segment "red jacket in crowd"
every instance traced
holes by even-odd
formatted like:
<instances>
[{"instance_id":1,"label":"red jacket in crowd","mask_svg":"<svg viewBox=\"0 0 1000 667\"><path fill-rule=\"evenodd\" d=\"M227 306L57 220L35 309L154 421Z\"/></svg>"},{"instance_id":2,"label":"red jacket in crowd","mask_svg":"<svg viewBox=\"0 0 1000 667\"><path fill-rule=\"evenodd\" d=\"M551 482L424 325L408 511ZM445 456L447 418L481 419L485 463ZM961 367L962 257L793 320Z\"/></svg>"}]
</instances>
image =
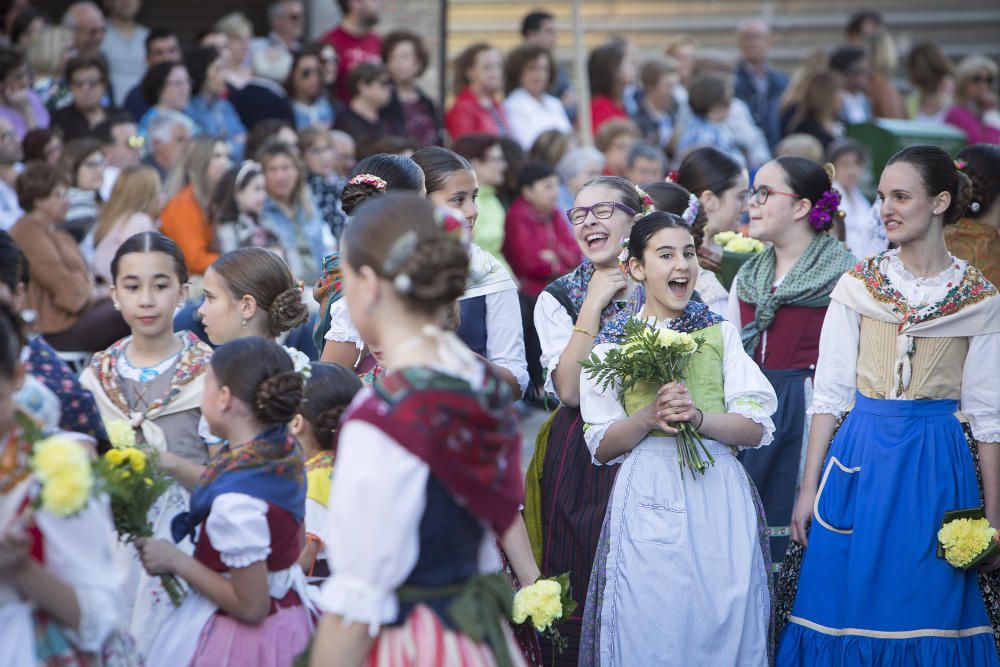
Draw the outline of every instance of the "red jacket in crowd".
<instances>
[{"instance_id":1,"label":"red jacket in crowd","mask_svg":"<svg viewBox=\"0 0 1000 667\"><path fill-rule=\"evenodd\" d=\"M549 282L575 268L582 260L581 251L561 211L555 209L547 214L540 213L522 197L518 197L512 204L506 216L505 237L502 251L504 256L521 285L520 292L536 298Z\"/></svg>"},{"instance_id":2,"label":"red jacket in crowd","mask_svg":"<svg viewBox=\"0 0 1000 667\"><path fill-rule=\"evenodd\" d=\"M456 98L453 105L446 114L445 123L446 128L452 140L468 134L477 133L483 133L498 136L507 136L509 126L502 107L498 101L494 100L491 108L484 108L470 88L466 86Z\"/></svg>"}]
</instances>

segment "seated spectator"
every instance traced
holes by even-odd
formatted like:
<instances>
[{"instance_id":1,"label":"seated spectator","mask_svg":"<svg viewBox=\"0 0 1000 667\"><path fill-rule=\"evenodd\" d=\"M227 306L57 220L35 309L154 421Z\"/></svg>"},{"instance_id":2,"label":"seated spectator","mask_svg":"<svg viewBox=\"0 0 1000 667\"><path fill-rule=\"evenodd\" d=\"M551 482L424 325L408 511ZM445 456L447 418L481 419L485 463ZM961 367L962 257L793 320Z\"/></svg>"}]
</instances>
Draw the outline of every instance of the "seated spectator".
<instances>
[{"instance_id":1,"label":"seated spectator","mask_svg":"<svg viewBox=\"0 0 1000 667\"><path fill-rule=\"evenodd\" d=\"M366 147L386 133L387 129L381 117L381 111L390 101L389 75L382 63L366 62L360 64L348 74L348 85L351 97L348 106L339 113L334 122L334 127L351 135L354 139L362 152L366 152Z\"/></svg>"},{"instance_id":2,"label":"seated spectator","mask_svg":"<svg viewBox=\"0 0 1000 667\"><path fill-rule=\"evenodd\" d=\"M474 242L499 260L507 268L502 249L504 244L506 210L498 195L498 189L505 181L507 164L498 138L494 135L478 133L466 135L455 141L452 146L453 151L468 160L472 166L477 178L478 186L478 216L472 229Z\"/></svg>"},{"instance_id":3,"label":"seated spectator","mask_svg":"<svg viewBox=\"0 0 1000 667\"><path fill-rule=\"evenodd\" d=\"M819 141L825 151L832 142L843 134L843 127L837 119L837 104L841 91L840 83L843 78L831 71L819 71L811 75L806 82L804 95L800 103L785 110L783 115L785 135L800 133L811 135Z\"/></svg>"},{"instance_id":4,"label":"seated spectator","mask_svg":"<svg viewBox=\"0 0 1000 667\"><path fill-rule=\"evenodd\" d=\"M969 55L958 64L956 75L957 82L954 103L946 113L945 121L966 133L968 143L973 144L977 143L1000 144L1000 114L996 89L998 77L998 65L992 60L982 55Z\"/></svg>"},{"instance_id":5,"label":"seated spectator","mask_svg":"<svg viewBox=\"0 0 1000 667\"><path fill-rule=\"evenodd\" d=\"M128 111L121 110L112 113L94 129L95 136L101 143L106 163L103 182L100 192L101 199L105 201L109 198L116 179L122 169L138 165L141 161L145 140L137 135L137 126Z\"/></svg>"},{"instance_id":6,"label":"seated spectator","mask_svg":"<svg viewBox=\"0 0 1000 667\"><path fill-rule=\"evenodd\" d=\"M96 4L88 0L75 2L69 6L63 14L62 25L71 31L74 50L78 56L99 56L101 47L106 31L106 23L104 15Z\"/></svg>"},{"instance_id":7,"label":"seated spectator","mask_svg":"<svg viewBox=\"0 0 1000 667\"><path fill-rule=\"evenodd\" d=\"M94 138L94 128L106 119L109 111L101 104L107 93L107 70L103 58L78 56L70 59L66 66L65 79L72 94L72 103L52 113L51 123L60 129L65 140L68 141L79 138Z\"/></svg>"},{"instance_id":8,"label":"seated spectator","mask_svg":"<svg viewBox=\"0 0 1000 667\"><path fill-rule=\"evenodd\" d=\"M0 115L0 230L8 230L25 214L18 202L18 197L14 187L17 174L16 168L24 157L21 144L17 139L13 126L9 120Z\"/></svg>"},{"instance_id":9,"label":"seated spectator","mask_svg":"<svg viewBox=\"0 0 1000 667\"><path fill-rule=\"evenodd\" d=\"M622 41L612 41L593 50L588 57L588 75L591 92L591 119L592 131L596 135L604 124L613 119L629 119L623 101L626 86L632 83L634 75L626 57L626 43Z\"/></svg>"},{"instance_id":10,"label":"seated spectator","mask_svg":"<svg viewBox=\"0 0 1000 667\"><path fill-rule=\"evenodd\" d=\"M252 77L252 70L248 64L249 60L250 44L254 33L252 24L242 12L236 11L225 15L216 22L214 28L225 35L227 40L227 48L223 51L224 61L224 75L226 83L236 89L244 87Z\"/></svg>"},{"instance_id":11,"label":"seated spectator","mask_svg":"<svg viewBox=\"0 0 1000 667\"><path fill-rule=\"evenodd\" d=\"M106 163L100 142L95 139L77 139L67 143L64 150L61 167L69 183L67 194L68 209L64 217L63 230L68 232L78 243L89 233L99 217L102 203L99 192L103 184L103 174Z\"/></svg>"},{"instance_id":12,"label":"seated spectator","mask_svg":"<svg viewBox=\"0 0 1000 667\"><path fill-rule=\"evenodd\" d=\"M841 95L842 105L839 111L839 118L846 124L856 124L868 122L873 118L871 103L867 94L870 85L871 71L865 51L860 48L846 46L839 48L832 53L829 60L829 68L841 76Z\"/></svg>"},{"instance_id":13,"label":"seated spectator","mask_svg":"<svg viewBox=\"0 0 1000 667\"><path fill-rule=\"evenodd\" d=\"M505 67L505 91L507 96L503 104L512 137L519 141L525 150L530 149L539 135L547 131L554 130L568 134L573 130L568 116L560 100L546 92L554 79L556 68L552 54L541 46L526 44L515 49L508 55Z\"/></svg>"},{"instance_id":14,"label":"seated spectator","mask_svg":"<svg viewBox=\"0 0 1000 667\"><path fill-rule=\"evenodd\" d=\"M71 53L72 41L70 31L60 26L45 26L30 42L25 51L26 62L33 76L32 88L49 113L65 106L73 100L64 76L66 65Z\"/></svg>"},{"instance_id":15,"label":"seated spectator","mask_svg":"<svg viewBox=\"0 0 1000 667\"><path fill-rule=\"evenodd\" d=\"M147 74L151 68L161 63L181 61L181 52L179 40L175 34L166 28L152 28L145 39L146 67ZM122 106L137 120L141 119L151 105L145 99L142 89L142 80L126 93Z\"/></svg>"},{"instance_id":16,"label":"seated spectator","mask_svg":"<svg viewBox=\"0 0 1000 667\"><path fill-rule=\"evenodd\" d=\"M348 73L362 62L378 62L380 58L380 38L374 29L379 19L379 3L366 0L336 0L341 12L341 22L323 36L323 40L335 48L338 58L338 70L336 78L337 83L334 93L338 101L345 104L351 99L348 87Z\"/></svg>"},{"instance_id":17,"label":"seated spectator","mask_svg":"<svg viewBox=\"0 0 1000 667\"><path fill-rule=\"evenodd\" d=\"M954 65L935 43L923 42L913 46L907 58L907 75L914 88L906 99L906 108L908 116L914 120L938 123L944 122L945 115L951 103L955 88Z\"/></svg>"},{"instance_id":18,"label":"seated spectator","mask_svg":"<svg viewBox=\"0 0 1000 667\"><path fill-rule=\"evenodd\" d=\"M291 124L283 119L272 119L261 120L251 131L247 143L247 158L259 161L258 152L263 145L273 140L278 140L298 150L298 136Z\"/></svg>"},{"instance_id":19,"label":"seated spectator","mask_svg":"<svg viewBox=\"0 0 1000 667\"><path fill-rule=\"evenodd\" d=\"M871 73L867 93L871 106L873 118L906 118L902 97L895 85L894 78L898 63L898 57L895 43L888 31L879 31L867 37L867 46L868 62Z\"/></svg>"},{"instance_id":20,"label":"seated spectator","mask_svg":"<svg viewBox=\"0 0 1000 667\"><path fill-rule=\"evenodd\" d=\"M284 85L293 108L297 130L309 127L317 127L329 130L333 125L335 114L334 109L328 97L323 80L323 65L319 54L326 45L319 44L310 46L294 55L291 69Z\"/></svg>"},{"instance_id":21,"label":"seated spectator","mask_svg":"<svg viewBox=\"0 0 1000 667\"><path fill-rule=\"evenodd\" d=\"M397 30L385 36L382 42L381 53L392 83L392 93L389 104L383 111L383 116L393 134L410 138L420 147L443 144L443 126L440 112L433 101L419 87L417 81L424 73L429 63L429 56L422 40L416 33L404 30Z\"/></svg>"},{"instance_id":22,"label":"seated spectator","mask_svg":"<svg viewBox=\"0 0 1000 667\"><path fill-rule=\"evenodd\" d=\"M525 44L531 44L542 47L551 53L555 53L558 40L558 34L555 18L552 14L543 10L535 10L530 12L522 19L521 32ZM547 93L560 100L563 104L571 121L575 121L576 107L576 95L570 75L566 67L557 62L554 79Z\"/></svg>"},{"instance_id":23,"label":"seated spectator","mask_svg":"<svg viewBox=\"0 0 1000 667\"><path fill-rule=\"evenodd\" d=\"M667 173L667 168L665 156L662 150L655 146L640 142L633 145L629 151L627 157L626 179L637 185L664 181Z\"/></svg>"},{"instance_id":24,"label":"seated spectator","mask_svg":"<svg viewBox=\"0 0 1000 667\"><path fill-rule=\"evenodd\" d=\"M680 109L674 91L681 81L676 62L671 58L659 58L647 61L641 66L639 76L643 89L643 93L637 105L637 112L634 119L637 124L645 142L656 145L670 154L676 142L678 119Z\"/></svg>"},{"instance_id":25,"label":"seated spectator","mask_svg":"<svg viewBox=\"0 0 1000 667\"><path fill-rule=\"evenodd\" d=\"M545 163L554 168L562 158L569 150L577 145L574 135L554 130L549 130L539 135L528 152L528 161Z\"/></svg>"},{"instance_id":26,"label":"seated spectator","mask_svg":"<svg viewBox=\"0 0 1000 667\"><path fill-rule=\"evenodd\" d=\"M293 53L301 50L302 46L301 40L304 33L305 23L305 10L301 0L272 0L267 7L267 12L270 31L266 37L255 38L251 40L250 49L250 56L252 60L262 56L272 58L283 57L291 57Z\"/></svg>"},{"instance_id":27,"label":"seated spectator","mask_svg":"<svg viewBox=\"0 0 1000 667\"><path fill-rule=\"evenodd\" d=\"M11 229L11 236L25 256L29 266L29 279L25 305L38 315L33 327L57 350L93 352L103 349L129 333L128 327L103 289L94 289L92 276L75 240L59 227L63 222L67 207L65 184L57 170L44 163L28 164L18 177L16 186L21 207L27 212Z\"/></svg>"},{"instance_id":28,"label":"seated spectator","mask_svg":"<svg viewBox=\"0 0 1000 667\"><path fill-rule=\"evenodd\" d=\"M729 109L724 124L733 138L737 149L742 153L748 166L752 169L756 169L771 159L772 155L766 135L754 120L750 109L743 100L733 95L730 99ZM733 64L723 57L700 58L695 65L695 75L710 71L719 73L728 79L734 76ZM686 106L681 113L680 127L685 124L690 113L690 108Z\"/></svg>"},{"instance_id":29,"label":"seated spectator","mask_svg":"<svg viewBox=\"0 0 1000 667\"><path fill-rule=\"evenodd\" d=\"M256 76L240 89L228 86L228 98L239 115L245 127L252 129L262 122L268 120L280 120L292 128L295 124L295 118L291 103L287 98L284 88L276 82L262 76ZM291 63L290 56L287 65L279 73L285 78ZM243 152L247 157L253 157L249 149Z\"/></svg>"},{"instance_id":30,"label":"seated spectator","mask_svg":"<svg viewBox=\"0 0 1000 667\"><path fill-rule=\"evenodd\" d=\"M324 256L333 250L334 243L332 233L321 219L306 182L306 174L295 147L280 141L271 141L262 146L256 155L264 171L267 196L261 215L262 224L277 235L287 254L286 260L296 278L312 285L321 274Z\"/></svg>"},{"instance_id":31,"label":"seated spectator","mask_svg":"<svg viewBox=\"0 0 1000 667\"><path fill-rule=\"evenodd\" d=\"M0 45L0 116L8 120L13 127L17 141L21 141L26 133L32 129L49 127L50 117L41 100L31 87L31 77L21 52L12 47Z\"/></svg>"},{"instance_id":32,"label":"seated spectator","mask_svg":"<svg viewBox=\"0 0 1000 667\"><path fill-rule=\"evenodd\" d=\"M968 205L962 219L955 224L944 226L946 245L952 254L967 261L982 272L989 281L995 285L1000 284L1000 195L1000 180L996 177L1000 172L1000 146L983 144L964 147L955 157L966 164L960 169L969 177L972 187Z\"/></svg>"},{"instance_id":33,"label":"seated spectator","mask_svg":"<svg viewBox=\"0 0 1000 667\"><path fill-rule=\"evenodd\" d=\"M357 162L356 144L351 136L345 132L335 129L330 132L330 136L333 142L335 156L334 169L337 175L346 180L350 174Z\"/></svg>"},{"instance_id":34,"label":"seated spectator","mask_svg":"<svg viewBox=\"0 0 1000 667\"><path fill-rule=\"evenodd\" d=\"M860 186L869 161L868 151L861 143L849 139L842 139L831 144L826 161L834 165L835 171L833 187L841 196L840 210L844 213L843 223L845 244L855 257L863 258L885 250L887 246L885 232L880 223L871 216L871 204L864 195Z\"/></svg>"},{"instance_id":35,"label":"seated spectator","mask_svg":"<svg viewBox=\"0 0 1000 667\"><path fill-rule=\"evenodd\" d=\"M28 132L22 142L24 162L37 161L47 162L51 166L59 166L63 150L63 144L61 136L57 129L50 128L44 129L35 129Z\"/></svg>"},{"instance_id":36,"label":"seated spectator","mask_svg":"<svg viewBox=\"0 0 1000 667\"><path fill-rule=\"evenodd\" d=\"M210 205L210 215L217 252L223 255L239 248L250 247L260 247L274 252L285 260L287 254L276 234L261 223L261 216L267 196L263 172L259 163L248 160L234 167L221 178L213 193Z\"/></svg>"},{"instance_id":37,"label":"seated spectator","mask_svg":"<svg viewBox=\"0 0 1000 667\"><path fill-rule=\"evenodd\" d=\"M510 127L502 106L497 99L502 90L502 57L499 51L489 44L480 42L467 47L457 58L454 65L455 101L445 116L445 126L452 140L471 133L482 133L504 136L510 134Z\"/></svg>"},{"instance_id":38,"label":"seated spectator","mask_svg":"<svg viewBox=\"0 0 1000 667\"><path fill-rule=\"evenodd\" d=\"M624 177L627 170L627 157L632 146L640 140L639 130L633 122L625 118L615 118L605 122L595 137L595 146L604 156L604 175L612 175Z\"/></svg>"},{"instance_id":39,"label":"seated spectator","mask_svg":"<svg viewBox=\"0 0 1000 667\"><path fill-rule=\"evenodd\" d=\"M674 90L675 99L682 107L687 105L688 99L687 87L692 83L694 76L694 68L697 56L698 44L696 40L689 35L681 33L668 38L664 50L665 55L673 59L677 64L677 68L681 83Z\"/></svg>"},{"instance_id":40,"label":"seated spectator","mask_svg":"<svg viewBox=\"0 0 1000 667\"><path fill-rule=\"evenodd\" d=\"M168 177L166 189L168 200L161 213L161 232L175 241L183 252L189 273L202 276L206 268L220 255L214 249L212 230L208 215L209 200L222 175L231 167L228 144L220 139L203 136L190 141Z\"/></svg>"},{"instance_id":41,"label":"seated spectator","mask_svg":"<svg viewBox=\"0 0 1000 667\"><path fill-rule=\"evenodd\" d=\"M605 157L598 149L588 146L571 148L555 167L560 180L560 191L559 208L563 211L572 208L576 195L586 182L604 173L605 167Z\"/></svg>"},{"instance_id":42,"label":"seated spectator","mask_svg":"<svg viewBox=\"0 0 1000 667\"><path fill-rule=\"evenodd\" d=\"M190 102L192 90L191 79L185 65L180 62L166 62L154 66L148 70L141 83L144 98L150 107L140 119L138 127L140 135L148 138L148 126L157 115L166 111L185 113Z\"/></svg>"},{"instance_id":43,"label":"seated spectator","mask_svg":"<svg viewBox=\"0 0 1000 667\"><path fill-rule=\"evenodd\" d=\"M328 226L338 245L348 218L342 209L340 197L346 181L335 173L335 152L333 142L328 131L320 128L312 127L299 132L298 145L307 173L307 183L322 219Z\"/></svg>"},{"instance_id":44,"label":"seated spectator","mask_svg":"<svg viewBox=\"0 0 1000 667\"><path fill-rule=\"evenodd\" d=\"M114 99L111 103L117 106L123 104L126 95L141 79L144 72L145 41L150 30L137 22L137 16L142 7L142 2L135 0L106 0L104 4L109 19L101 50L106 59L109 76L109 89L114 92Z\"/></svg>"},{"instance_id":45,"label":"seated spectator","mask_svg":"<svg viewBox=\"0 0 1000 667\"><path fill-rule=\"evenodd\" d=\"M775 148L775 157L802 157L818 164L823 162L825 153L822 143L815 137L809 134L799 133L794 133L788 135L781 140Z\"/></svg>"},{"instance_id":46,"label":"seated spectator","mask_svg":"<svg viewBox=\"0 0 1000 667\"><path fill-rule=\"evenodd\" d=\"M97 223L83 245L94 249L90 269L96 280L107 285L112 285L111 263L120 245L133 235L148 231L157 231L157 221L163 204L162 189L159 177L155 170L147 166L140 165L124 168L116 181L110 198L104 205Z\"/></svg>"},{"instance_id":47,"label":"seated spectator","mask_svg":"<svg viewBox=\"0 0 1000 667\"><path fill-rule=\"evenodd\" d=\"M788 84L788 77L782 72L772 67L768 60L768 52L771 46L771 33L767 22L757 17L741 22L737 28L739 45L742 56L735 69L734 96L744 102L748 107L757 126L764 132L769 148L773 149L781 137L780 112L780 99Z\"/></svg>"},{"instance_id":48,"label":"seated spectator","mask_svg":"<svg viewBox=\"0 0 1000 667\"><path fill-rule=\"evenodd\" d=\"M675 161L694 149L705 146L715 147L741 163L746 163L745 157L736 146L735 138L725 122L728 116L732 97L732 86L730 78L718 72L706 71L696 76L689 89L689 105L692 112L681 129L677 144Z\"/></svg>"},{"instance_id":49,"label":"seated spectator","mask_svg":"<svg viewBox=\"0 0 1000 667\"><path fill-rule=\"evenodd\" d=\"M198 47L189 52L185 60L187 70L190 75L192 94L185 113L195 122L199 134L217 137L227 142L234 160L242 160L247 136L247 131L235 109L226 97L226 90L223 56L213 47Z\"/></svg>"},{"instance_id":50,"label":"seated spectator","mask_svg":"<svg viewBox=\"0 0 1000 667\"><path fill-rule=\"evenodd\" d=\"M16 14L9 35L11 44L24 52L35 37L39 35L46 25L46 15L40 10L28 5Z\"/></svg>"},{"instance_id":51,"label":"seated spectator","mask_svg":"<svg viewBox=\"0 0 1000 667\"><path fill-rule=\"evenodd\" d=\"M148 140L138 137L148 144L150 150L143 162L156 169L161 176L161 180L165 182L168 174L177 164L184 148L194 132L194 124L186 115L175 111L164 111L151 121L147 129Z\"/></svg>"}]
</instances>

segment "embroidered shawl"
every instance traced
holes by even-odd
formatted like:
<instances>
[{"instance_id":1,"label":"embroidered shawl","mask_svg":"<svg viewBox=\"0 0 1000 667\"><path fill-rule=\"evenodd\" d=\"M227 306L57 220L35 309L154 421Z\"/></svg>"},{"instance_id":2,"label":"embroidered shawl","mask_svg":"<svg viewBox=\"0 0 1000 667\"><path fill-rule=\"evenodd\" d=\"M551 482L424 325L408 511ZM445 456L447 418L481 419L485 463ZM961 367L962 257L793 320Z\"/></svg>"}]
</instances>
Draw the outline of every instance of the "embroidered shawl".
<instances>
[{"instance_id":1,"label":"embroidered shawl","mask_svg":"<svg viewBox=\"0 0 1000 667\"><path fill-rule=\"evenodd\" d=\"M722 317L715 313L704 303L689 301L683 313L678 317L663 324L667 328L683 333L692 333L706 328L723 321ZM636 316L623 311L603 326L594 344L609 343L620 344L624 341L624 326Z\"/></svg>"},{"instance_id":2,"label":"embroidered shawl","mask_svg":"<svg viewBox=\"0 0 1000 667\"><path fill-rule=\"evenodd\" d=\"M561 304L566 305L561 297L565 296L574 311L568 313L574 321L586 297L590 281L597 268L588 260L584 260L576 269L550 283L545 290L554 296ZM609 320L624 311L631 315L637 313L645 301L645 293L642 285L637 285L627 299L612 300L602 311L600 322L602 327Z\"/></svg>"}]
</instances>

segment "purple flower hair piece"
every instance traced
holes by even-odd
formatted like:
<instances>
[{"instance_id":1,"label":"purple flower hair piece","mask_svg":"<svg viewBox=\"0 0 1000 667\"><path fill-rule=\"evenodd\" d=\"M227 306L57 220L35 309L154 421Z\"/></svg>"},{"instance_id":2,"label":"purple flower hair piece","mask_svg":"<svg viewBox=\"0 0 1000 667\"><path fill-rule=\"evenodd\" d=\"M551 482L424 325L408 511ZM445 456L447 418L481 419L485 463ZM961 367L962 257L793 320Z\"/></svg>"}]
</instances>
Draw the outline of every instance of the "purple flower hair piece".
<instances>
[{"instance_id":1,"label":"purple flower hair piece","mask_svg":"<svg viewBox=\"0 0 1000 667\"><path fill-rule=\"evenodd\" d=\"M809 213L809 221L812 227L817 231L821 231L829 225L837 214L841 200L840 194L836 191L831 189L827 191L814 203L812 208Z\"/></svg>"},{"instance_id":2,"label":"purple flower hair piece","mask_svg":"<svg viewBox=\"0 0 1000 667\"><path fill-rule=\"evenodd\" d=\"M687 226L693 226L699 211L699 203L698 199L694 194L690 194L687 206L681 216Z\"/></svg>"}]
</instances>

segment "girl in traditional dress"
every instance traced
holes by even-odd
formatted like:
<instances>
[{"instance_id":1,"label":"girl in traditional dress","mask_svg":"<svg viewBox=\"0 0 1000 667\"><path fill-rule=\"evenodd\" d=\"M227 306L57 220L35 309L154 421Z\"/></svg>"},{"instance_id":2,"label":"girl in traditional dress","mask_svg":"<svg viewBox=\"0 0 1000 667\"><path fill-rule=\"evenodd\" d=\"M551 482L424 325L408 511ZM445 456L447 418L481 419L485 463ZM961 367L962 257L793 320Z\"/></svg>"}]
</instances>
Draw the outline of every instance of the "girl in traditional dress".
<instances>
[{"instance_id":1,"label":"girl in traditional dress","mask_svg":"<svg viewBox=\"0 0 1000 667\"><path fill-rule=\"evenodd\" d=\"M996 373L1000 349L1000 297L977 269L947 253L943 228L960 220L969 201L970 184L945 151L933 146L913 146L892 156L880 178L878 195L889 240L898 247L860 261L837 285L822 328L806 466L792 521L793 539L806 547L797 586L788 589L795 602L779 642L778 665L998 665L997 556L978 569L960 570L936 555L937 536L945 511L981 507L992 527L1000 527L1000 409Z\"/></svg>"},{"instance_id":2,"label":"girl in traditional dress","mask_svg":"<svg viewBox=\"0 0 1000 667\"><path fill-rule=\"evenodd\" d=\"M196 544L193 558L163 539L143 538L137 542L144 566L151 575L171 573L183 578L192 589L185 600L165 622L148 655L148 666L229 666L286 667L306 648L311 632L305 576L298 564L305 507L306 482L301 452L286 426L299 409L303 393L303 380L285 350L272 341L256 336L231 341L215 350L206 378L201 410L213 434L226 442L211 458L192 493L189 511L175 518L171 525L175 542L189 536Z\"/></svg>"},{"instance_id":3,"label":"girl in traditional dress","mask_svg":"<svg viewBox=\"0 0 1000 667\"><path fill-rule=\"evenodd\" d=\"M345 410L361 387L361 382L353 372L337 364L315 362L310 365L302 406L290 423L290 431L302 448L307 478L307 492L305 515L306 544L299 558L299 563L311 581L320 581L329 575L329 569L323 548L326 542L327 511L331 478L335 455L334 446L339 424Z\"/></svg>"},{"instance_id":4,"label":"girl in traditional dress","mask_svg":"<svg viewBox=\"0 0 1000 667\"><path fill-rule=\"evenodd\" d=\"M110 292L117 308L131 328L132 334L95 355L81 377L81 384L93 394L104 422L124 421L134 427L138 444L159 453L164 469L178 480L151 506L149 518L156 536L169 537L171 519L187 508L188 494L183 485L192 485L196 476L184 474L192 467L197 470L208 460L207 430L200 428L200 402L211 349L189 331L173 332L173 317L188 295L188 275L183 255L175 242L158 232L146 232L129 237L118 249L109 266L114 283ZM160 626L173 608L158 578L146 576L133 547L121 545L116 556L125 578L125 614L140 651L146 654ZM185 540L178 547L190 554L195 545Z\"/></svg>"},{"instance_id":5,"label":"girl in traditional dress","mask_svg":"<svg viewBox=\"0 0 1000 667\"><path fill-rule=\"evenodd\" d=\"M120 594L121 581L112 561L113 528L107 499L91 498L81 512L69 517L56 516L41 508L32 510L31 503L40 490L30 468L34 441L39 437L37 424L15 409L13 396L26 376L20 358L24 340L23 325L8 303L0 300L0 664L14 666L72 666L121 664L103 650L124 620Z\"/></svg>"},{"instance_id":6,"label":"girl in traditional dress","mask_svg":"<svg viewBox=\"0 0 1000 667\"><path fill-rule=\"evenodd\" d=\"M534 315L542 351L541 363L546 370L546 390L559 398L560 406L540 431L526 480L525 518L534 553L544 577L557 576L570 571L573 597L578 603L578 611L558 629L569 645L556 659L559 665L576 665L582 613L595 550L617 466L593 467L583 440L583 424L579 412L580 362L590 356L594 341L603 324L623 310L633 315L642 304L642 291L619 270L620 243L647 205L636 187L623 178L603 176L588 181L576 196L574 208L567 212L585 260L577 269L548 285L539 296ZM552 643L542 638L542 652L552 653Z\"/></svg>"},{"instance_id":7,"label":"girl in traditional dress","mask_svg":"<svg viewBox=\"0 0 1000 667\"><path fill-rule=\"evenodd\" d=\"M756 174L750 200L750 236L772 245L743 264L731 287L727 319L740 328L745 349L761 367L778 396L779 409L774 418L777 433L773 447L744 452L741 458L760 492L770 525L781 529L772 541L773 562L781 563L788 542L787 531L805 453L806 411L812 396L812 378L818 355L820 331L833 286L856 261L843 244L827 233L838 211L839 196L833 191L830 175L815 163L804 158L782 157L765 164Z\"/></svg>"},{"instance_id":8,"label":"girl in traditional dress","mask_svg":"<svg viewBox=\"0 0 1000 667\"><path fill-rule=\"evenodd\" d=\"M580 386L581 415L587 424L585 442L597 465L620 464L602 531L587 598L580 665L765 665L769 658L770 594L764 524L752 483L736 457L734 447L756 448L771 443L774 427L770 417L778 405L773 389L743 348L736 328L701 304L690 301L698 273L695 245L688 225L677 215L653 212L636 223L628 241L629 273L645 287L646 302L637 316L623 311L604 326L593 352L601 358L621 343L624 325L634 317L704 339L686 366L686 382L628 390L622 398L616 381L603 388L585 373ZM697 429L716 462L702 474L679 468L676 435L678 422L688 422Z\"/></svg>"},{"instance_id":9,"label":"girl in traditional dress","mask_svg":"<svg viewBox=\"0 0 1000 667\"><path fill-rule=\"evenodd\" d=\"M351 319L364 340L381 349L385 374L355 399L341 427L330 497L327 553L333 574L323 587L323 616L314 644L311 664L450 665L524 665L500 607L487 591L507 595L493 543L514 521L522 495L519 458L520 445L510 389L458 337L439 328L446 308L464 293L468 270L467 229L461 220L436 212L430 201L408 193L389 193L362 207L343 235L344 288Z\"/></svg>"}]
</instances>

